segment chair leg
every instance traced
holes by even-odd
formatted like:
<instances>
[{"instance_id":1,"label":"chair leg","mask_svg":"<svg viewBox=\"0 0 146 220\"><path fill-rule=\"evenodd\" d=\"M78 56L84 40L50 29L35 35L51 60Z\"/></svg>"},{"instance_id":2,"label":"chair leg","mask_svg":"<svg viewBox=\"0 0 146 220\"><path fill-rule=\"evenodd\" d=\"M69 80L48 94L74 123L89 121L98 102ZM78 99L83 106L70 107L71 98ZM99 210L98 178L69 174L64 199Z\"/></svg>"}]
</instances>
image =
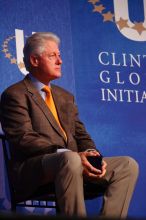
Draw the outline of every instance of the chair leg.
<instances>
[{"instance_id":1,"label":"chair leg","mask_svg":"<svg viewBox=\"0 0 146 220\"><path fill-rule=\"evenodd\" d=\"M60 212L60 211L57 200L55 201L56 205L56 214L59 214Z\"/></svg>"},{"instance_id":2,"label":"chair leg","mask_svg":"<svg viewBox=\"0 0 146 220\"><path fill-rule=\"evenodd\" d=\"M16 212L16 204L12 203L11 204L11 210L12 212Z\"/></svg>"}]
</instances>

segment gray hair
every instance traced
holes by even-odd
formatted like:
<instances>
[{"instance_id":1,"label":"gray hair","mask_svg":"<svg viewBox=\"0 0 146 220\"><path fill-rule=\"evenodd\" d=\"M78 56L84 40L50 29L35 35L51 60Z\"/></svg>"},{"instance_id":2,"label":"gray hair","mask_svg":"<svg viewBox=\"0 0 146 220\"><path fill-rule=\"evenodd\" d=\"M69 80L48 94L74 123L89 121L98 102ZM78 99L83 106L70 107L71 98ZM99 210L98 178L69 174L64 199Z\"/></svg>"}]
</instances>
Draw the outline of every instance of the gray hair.
<instances>
[{"instance_id":1,"label":"gray hair","mask_svg":"<svg viewBox=\"0 0 146 220\"><path fill-rule=\"evenodd\" d=\"M23 50L24 58L24 63L27 70L29 71L31 67L30 59L30 55L32 54L37 55L39 55L44 51L45 47L45 42L49 40L52 41L56 42L59 46L60 42L60 40L58 36L55 34L51 32L38 32L34 34L27 38L27 40Z\"/></svg>"}]
</instances>

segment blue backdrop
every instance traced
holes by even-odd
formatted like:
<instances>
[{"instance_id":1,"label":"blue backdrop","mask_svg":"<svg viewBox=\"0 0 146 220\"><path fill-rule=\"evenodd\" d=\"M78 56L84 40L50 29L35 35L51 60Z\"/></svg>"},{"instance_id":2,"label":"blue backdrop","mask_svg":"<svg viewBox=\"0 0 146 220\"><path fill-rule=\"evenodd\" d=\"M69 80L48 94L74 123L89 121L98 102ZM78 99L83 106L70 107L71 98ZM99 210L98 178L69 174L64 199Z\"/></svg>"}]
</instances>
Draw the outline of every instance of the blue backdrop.
<instances>
[{"instance_id":1,"label":"blue backdrop","mask_svg":"<svg viewBox=\"0 0 146 220\"><path fill-rule=\"evenodd\" d=\"M146 90L145 92L146 79L146 0L54 0L36 0L35 4L27 0L18 0L4 1L0 0L0 6L1 10L0 17L1 22L0 37L1 48L0 57L1 63L0 68L1 72L0 93L9 85L23 78L25 72L22 61L22 47L26 37L33 32L42 31L52 31L59 35L62 41L61 46L61 50L63 61L63 78L55 82L74 93L79 109L81 118L85 123L87 129L92 136L104 156L127 155L134 157L138 161L140 168L140 174L134 195L129 210L129 216L140 217L146 217L145 204L146 186L146 175L145 171L146 163L145 157L146 151L145 145L146 141L146 130L145 126L146 122L145 114L146 98ZM4 178L3 160L1 158L0 181L1 185L0 192L0 205L1 209L6 209L9 204ZM96 208L92 200L88 205L89 214L97 213Z\"/></svg>"}]
</instances>

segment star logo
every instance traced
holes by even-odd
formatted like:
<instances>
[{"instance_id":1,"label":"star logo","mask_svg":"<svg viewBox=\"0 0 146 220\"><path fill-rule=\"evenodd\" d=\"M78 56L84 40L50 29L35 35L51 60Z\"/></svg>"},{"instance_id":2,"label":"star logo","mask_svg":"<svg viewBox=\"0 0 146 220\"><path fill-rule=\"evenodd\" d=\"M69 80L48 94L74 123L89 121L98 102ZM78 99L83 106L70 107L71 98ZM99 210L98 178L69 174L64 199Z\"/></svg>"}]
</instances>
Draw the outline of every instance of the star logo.
<instances>
[{"instance_id":1,"label":"star logo","mask_svg":"<svg viewBox=\"0 0 146 220\"><path fill-rule=\"evenodd\" d=\"M106 8L102 6L104 5L100 4L99 6L94 5L94 7L93 12L97 12L102 13L102 11Z\"/></svg>"},{"instance_id":2,"label":"star logo","mask_svg":"<svg viewBox=\"0 0 146 220\"><path fill-rule=\"evenodd\" d=\"M23 62L20 62L18 65L20 69L24 68L25 66Z\"/></svg>"},{"instance_id":3,"label":"star logo","mask_svg":"<svg viewBox=\"0 0 146 220\"><path fill-rule=\"evenodd\" d=\"M4 53L4 57L8 59L10 62L10 64L17 64L20 69L24 68L25 67L23 62L18 63L16 57L12 54L11 49L11 43L16 40L15 37L16 36L10 36L8 37L4 40L2 45L0 46L2 46L2 50L0 50Z\"/></svg>"},{"instance_id":4,"label":"star logo","mask_svg":"<svg viewBox=\"0 0 146 220\"><path fill-rule=\"evenodd\" d=\"M100 2L100 0L88 0L88 2L93 4L94 5L98 2Z\"/></svg>"},{"instance_id":5,"label":"star logo","mask_svg":"<svg viewBox=\"0 0 146 220\"><path fill-rule=\"evenodd\" d=\"M93 5L93 12L99 13L103 18L103 22L112 21L113 21L114 17L114 13L110 12L112 11L107 11L106 8L106 6L102 4L101 5L101 0L88 0L89 3Z\"/></svg>"},{"instance_id":6,"label":"star logo","mask_svg":"<svg viewBox=\"0 0 146 220\"><path fill-rule=\"evenodd\" d=\"M139 35L139 36L144 32L142 31L146 31L146 27L144 27L142 22L134 22L134 25L132 27L128 24L128 20L121 17L120 16L119 20L115 21L115 16L114 12L107 10L107 8L105 4L102 4L103 0L88 0L88 4L89 3L93 5L93 9L92 12L97 13L99 13L101 17L102 15L103 21L104 22L110 22L108 21L115 23L117 26L118 24L119 29L122 30L125 28L134 29Z\"/></svg>"},{"instance_id":7,"label":"star logo","mask_svg":"<svg viewBox=\"0 0 146 220\"><path fill-rule=\"evenodd\" d=\"M116 22L118 25L120 30L121 30L126 27L129 27L127 23L129 21L127 19L125 20L121 18L120 18L118 22Z\"/></svg>"},{"instance_id":8,"label":"star logo","mask_svg":"<svg viewBox=\"0 0 146 220\"><path fill-rule=\"evenodd\" d=\"M103 22L108 21L113 21L114 13L113 15L110 11L106 13L103 13L103 19L104 17Z\"/></svg>"},{"instance_id":9,"label":"star logo","mask_svg":"<svg viewBox=\"0 0 146 220\"><path fill-rule=\"evenodd\" d=\"M8 58L10 58L12 55L10 53L6 53L5 57Z\"/></svg>"},{"instance_id":10,"label":"star logo","mask_svg":"<svg viewBox=\"0 0 146 220\"><path fill-rule=\"evenodd\" d=\"M13 58L11 59L10 60L11 64L16 64L17 62L18 61L14 58Z\"/></svg>"},{"instance_id":11,"label":"star logo","mask_svg":"<svg viewBox=\"0 0 146 220\"><path fill-rule=\"evenodd\" d=\"M143 23L139 22L134 22L134 26L131 28L134 29L141 35L144 30L145 32L146 29L143 25Z\"/></svg>"}]
</instances>

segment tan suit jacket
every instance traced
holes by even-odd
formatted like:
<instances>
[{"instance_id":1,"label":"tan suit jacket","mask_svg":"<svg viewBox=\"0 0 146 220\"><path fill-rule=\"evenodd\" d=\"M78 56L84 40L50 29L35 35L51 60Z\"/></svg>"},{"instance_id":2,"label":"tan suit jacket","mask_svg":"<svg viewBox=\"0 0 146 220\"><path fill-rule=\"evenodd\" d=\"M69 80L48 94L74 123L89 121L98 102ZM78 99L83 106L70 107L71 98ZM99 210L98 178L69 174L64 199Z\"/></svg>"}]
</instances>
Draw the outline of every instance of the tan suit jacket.
<instances>
[{"instance_id":1,"label":"tan suit jacket","mask_svg":"<svg viewBox=\"0 0 146 220\"><path fill-rule=\"evenodd\" d=\"M1 119L2 127L9 141L11 149L12 159L12 176L15 188L21 192L25 188L27 188L27 192L34 189L34 182L36 187L40 184L43 175L41 159L44 154L55 153L57 148L67 148L73 151L83 151L89 148L94 148L95 144L91 139L82 122L79 120L77 108L75 104L73 95L58 86L52 85L52 92L60 121L67 135L67 143L65 140L61 130L58 125L43 99L31 81L28 74L23 80L11 86L5 90L1 97ZM32 174L30 168L36 166L36 172ZM32 185L31 185L26 181L31 179Z\"/></svg>"}]
</instances>

